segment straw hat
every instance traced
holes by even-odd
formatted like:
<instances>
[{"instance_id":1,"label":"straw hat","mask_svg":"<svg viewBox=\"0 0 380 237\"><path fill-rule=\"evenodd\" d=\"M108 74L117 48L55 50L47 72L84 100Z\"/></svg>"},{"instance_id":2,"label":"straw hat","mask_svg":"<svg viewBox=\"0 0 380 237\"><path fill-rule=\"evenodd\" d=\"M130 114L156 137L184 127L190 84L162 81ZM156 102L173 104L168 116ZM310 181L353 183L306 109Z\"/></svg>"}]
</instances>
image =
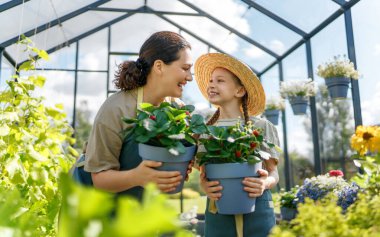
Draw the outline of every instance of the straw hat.
<instances>
[{"instance_id":1,"label":"straw hat","mask_svg":"<svg viewBox=\"0 0 380 237\"><path fill-rule=\"evenodd\" d=\"M195 78L197 82L198 86L202 93L205 98L208 99L207 88L210 79L213 71L218 67L227 69L238 77L245 88L248 94L248 99L247 103L248 111L249 115L257 115L263 112L265 108L265 93L260 81L253 71L245 64L233 57L225 54L219 53L209 53L203 55L197 59L194 66Z\"/></svg>"}]
</instances>

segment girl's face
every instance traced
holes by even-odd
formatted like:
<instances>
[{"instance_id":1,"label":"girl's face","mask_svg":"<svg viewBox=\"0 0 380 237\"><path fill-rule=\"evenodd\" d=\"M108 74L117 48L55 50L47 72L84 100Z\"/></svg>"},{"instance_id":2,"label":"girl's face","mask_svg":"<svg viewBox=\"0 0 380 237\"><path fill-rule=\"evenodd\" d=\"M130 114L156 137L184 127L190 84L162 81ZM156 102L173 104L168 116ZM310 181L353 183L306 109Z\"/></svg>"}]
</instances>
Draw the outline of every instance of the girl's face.
<instances>
[{"instance_id":1,"label":"girl's face","mask_svg":"<svg viewBox=\"0 0 380 237\"><path fill-rule=\"evenodd\" d=\"M208 98L210 103L221 106L228 104L234 101L239 101L245 93L244 86L240 85L238 80L235 75L226 69L222 68L216 68L213 72L207 88Z\"/></svg>"},{"instance_id":2,"label":"girl's face","mask_svg":"<svg viewBox=\"0 0 380 237\"><path fill-rule=\"evenodd\" d=\"M161 77L162 77L160 81L161 86L164 96L177 97L181 97L183 92L183 88L188 81L192 81L191 68L193 64L191 55L191 51L188 47L179 52L180 57L178 60L174 61L168 65L166 64L162 64Z\"/></svg>"}]
</instances>

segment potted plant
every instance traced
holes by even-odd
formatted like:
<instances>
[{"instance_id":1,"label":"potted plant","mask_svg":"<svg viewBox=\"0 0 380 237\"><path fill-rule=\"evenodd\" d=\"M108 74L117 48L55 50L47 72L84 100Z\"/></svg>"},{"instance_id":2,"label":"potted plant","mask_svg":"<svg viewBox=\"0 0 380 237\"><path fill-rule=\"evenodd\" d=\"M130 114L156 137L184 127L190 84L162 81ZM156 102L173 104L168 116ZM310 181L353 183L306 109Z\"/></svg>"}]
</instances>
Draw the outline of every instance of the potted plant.
<instances>
[{"instance_id":1,"label":"potted plant","mask_svg":"<svg viewBox=\"0 0 380 237\"><path fill-rule=\"evenodd\" d=\"M272 124L277 125L278 125L279 116L280 110L282 110L285 108L284 101L282 98L272 97L267 98L266 107L264 114L268 121L269 120Z\"/></svg>"},{"instance_id":2,"label":"potted plant","mask_svg":"<svg viewBox=\"0 0 380 237\"><path fill-rule=\"evenodd\" d=\"M297 211L297 203L298 199L296 195L298 191L299 187L298 185L287 191L283 190L285 189L281 189L280 194L280 208L281 216L282 220L286 220L289 221L295 218Z\"/></svg>"},{"instance_id":3,"label":"potted plant","mask_svg":"<svg viewBox=\"0 0 380 237\"><path fill-rule=\"evenodd\" d=\"M252 177L257 176L257 172L262 166L262 160L270 158L270 154L260 150L260 147L274 147L274 145L266 141L263 136L263 130L255 127L250 123L242 125L238 122L235 126L223 127L209 126L209 136L205 138L199 138L200 144L204 146L206 152L198 152L197 159L199 165L205 165L206 175L209 180L218 180L223 187L222 193L222 197L215 203L219 214L241 214L253 212L255 208L255 198L250 198L243 189L242 180L246 177Z\"/></svg>"},{"instance_id":4,"label":"potted plant","mask_svg":"<svg viewBox=\"0 0 380 237\"><path fill-rule=\"evenodd\" d=\"M315 96L316 92L315 88L315 84L313 80L309 79L307 80L292 80L284 82L281 82L280 89L280 93L283 98L288 98L290 103L292 107L293 112L295 115L299 115L306 114L307 107L310 95L311 96Z\"/></svg>"},{"instance_id":5,"label":"potted plant","mask_svg":"<svg viewBox=\"0 0 380 237\"><path fill-rule=\"evenodd\" d=\"M157 106L147 103L142 103L138 110L138 114L136 118L123 118L123 121L131 125L124 132L124 138L132 135L137 143L139 143L139 154L143 160L151 160L163 162L163 165L157 170L174 171L180 171L185 179L188 165L195 155L196 147L196 141L193 137L194 134L204 134L207 130L207 126L205 125L203 117L197 114L191 115L195 107L191 105L181 106L174 102L170 103L164 102ZM169 193L176 193L182 190L184 179L181 183L175 190Z\"/></svg>"},{"instance_id":6,"label":"potted plant","mask_svg":"<svg viewBox=\"0 0 380 237\"><path fill-rule=\"evenodd\" d=\"M331 170L327 174L305 179L303 185L299 189L297 193L298 202L304 203L306 197L315 200L319 200L323 198L329 193L333 193L338 197L337 203L344 210L356 201L358 192L360 191L360 187L354 182L349 184L343 177L343 172L339 170Z\"/></svg>"},{"instance_id":7,"label":"potted plant","mask_svg":"<svg viewBox=\"0 0 380 237\"><path fill-rule=\"evenodd\" d=\"M356 81L359 77L359 72L355 68L353 63L348 60L345 56L342 58L338 55L339 56L334 56L334 60L323 64L319 65L317 71L317 75L325 79L325 83L328 89L331 99L343 99L347 98L347 92L349 87L350 79L355 79Z\"/></svg>"}]
</instances>

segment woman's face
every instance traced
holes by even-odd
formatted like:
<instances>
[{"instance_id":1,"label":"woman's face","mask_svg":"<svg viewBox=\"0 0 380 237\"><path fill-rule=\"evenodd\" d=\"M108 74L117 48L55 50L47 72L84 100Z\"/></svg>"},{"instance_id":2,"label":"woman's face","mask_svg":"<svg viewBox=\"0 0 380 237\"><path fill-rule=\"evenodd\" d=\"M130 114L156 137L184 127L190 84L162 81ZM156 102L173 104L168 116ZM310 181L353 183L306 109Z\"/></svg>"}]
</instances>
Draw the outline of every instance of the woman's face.
<instances>
[{"instance_id":1,"label":"woman's face","mask_svg":"<svg viewBox=\"0 0 380 237\"><path fill-rule=\"evenodd\" d=\"M180 50L179 55L180 55L179 59L169 64L164 64L162 68L162 80L160 80L160 83L164 92L165 96L176 97L181 97L183 92L183 88L188 81L192 81L191 68L193 64L191 54L191 50L188 48Z\"/></svg>"},{"instance_id":2,"label":"woman's face","mask_svg":"<svg viewBox=\"0 0 380 237\"><path fill-rule=\"evenodd\" d=\"M235 100L239 100L245 93L241 88L245 88L239 84L236 77L231 72L226 69L222 68L216 68L213 72L209 81L207 89L208 98L210 103L221 106L225 104L229 103Z\"/></svg>"}]
</instances>

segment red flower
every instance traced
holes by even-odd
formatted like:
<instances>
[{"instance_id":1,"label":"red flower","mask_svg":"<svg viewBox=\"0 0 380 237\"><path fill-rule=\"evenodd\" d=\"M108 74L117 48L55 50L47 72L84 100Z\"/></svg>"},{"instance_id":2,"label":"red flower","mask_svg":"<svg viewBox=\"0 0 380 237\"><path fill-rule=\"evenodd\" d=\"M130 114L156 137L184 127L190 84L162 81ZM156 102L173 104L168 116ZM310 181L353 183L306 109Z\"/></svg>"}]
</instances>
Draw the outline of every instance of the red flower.
<instances>
[{"instance_id":1,"label":"red flower","mask_svg":"<svg viewBox=\"0 0 380 237\"><path fill-rule=\"evenodd\" d=\"M153 120L156 120L156 116L152 115L150 115L149 118Z\"/></svg>"},{"instance_id":2,"label":"red flower","mask_svg":"<svg viewBox=\"0 0 380 237\"><path fill-rule=\"evenodd\" d=\"M343 172L340 170L333 170L329 171L329 173L330 176L343 177L344 176Z\"/></svg>"},{"instance_id":3,"label":"red flower","mask_svg":"<svg viewBox=\"0 0 380 237\"><path fill-rule=\"evenodd\" d=\"M260 135L259 131L255 130L253 131L253 135L257 137L258 136Z\"/></svg>"},{"instance_id":4,"label":"red flower","mask_svg":"<svg viewBox=\"0 0 380 237\"><path fill-rule=\"evenodd\" d=\"M238 158L242 157L241 156L241 151L235 151L235 156Z\"/></svg>"},{"instance_id":5,"label":"red flower","mask_svg":"<svg viewBox=\"0 0 380 237\"><path fill-rule=\"evenodd\" d=\"M253 142L251 144L250 142L250 147L251 149L255 149L257 145L257 143Z\"/></svg>"},{"instance_id":6,"label":"red flower","mask_svg":"<svg viewBox=\"0 0 380 237\"><path fill-rule=\"evenodd\" d=\"M188 111L186 111L186 115L190 115L190 112Z\"/></svg>"}]
</instances>

